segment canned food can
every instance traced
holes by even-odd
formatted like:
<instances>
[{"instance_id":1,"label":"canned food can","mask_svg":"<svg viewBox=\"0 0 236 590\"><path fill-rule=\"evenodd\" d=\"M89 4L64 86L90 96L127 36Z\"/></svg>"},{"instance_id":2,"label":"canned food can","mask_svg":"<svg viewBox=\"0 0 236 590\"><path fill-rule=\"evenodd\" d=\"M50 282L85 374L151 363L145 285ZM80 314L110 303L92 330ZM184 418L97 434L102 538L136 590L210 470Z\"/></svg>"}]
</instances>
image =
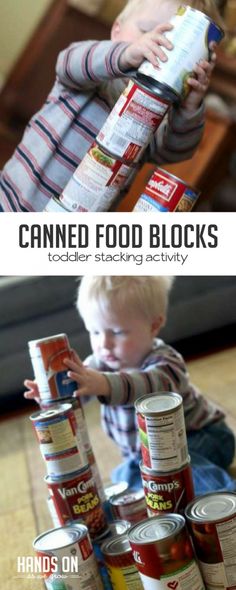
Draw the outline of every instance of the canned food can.
<instances>
[{"instance_id":1,"label":"canned food can","mask_svg":"<svg viewBox=\"0 0 236 590\"><path fill-rule=\"evenodd\" d=\"M110 539L102 544L101 548L112 585L113 590L143 590L143 588L137 568L134 561L130 544L127 535L122 535Z\"/></svg>"},{"instance_id":2,"label":"canned food can","mask_svg":"<svg viewBox=\"0 0 236 590\"><path fill-rule=\"evenodd\" d=\"M39 444L41 453L46 463L47 471L49 475L58 475L68 473L79 469L87 465L87 458L83 448L82 444L78 445L78 440L76 436L76 425L74 413L71 404L61 404L56 407L43 411L39 411L30 416L32 422L34 427Z\"/></svg>"},{"instance_id":3,"label":"canned food can","mask_svg":"<svg viewBox=\"0 0 236 590\"><path fill-rule=\"evenodd\" d=\"M126 482L120 482L118 483L109 485L104 488L105 500L103 503L103 506L109 523L110 523L114 520L114 516L112 511L112 507L110 503L110 498L128 490L129 486L130 485Z\"/></svg>"},{"instance_id":4,"label":"canned food can","mask_svg":"<svg viewBox=\"0 0 236 590\"><path fill-rule=\"evenodd\" d=\"M76 383L67 377L67 370L63 362L66 357L71 358L71 351L68 338L66 334L58 334L49 337L31 341L28 344L35 377L39 390L40 398L46 400L50 399L55 400L59 398L64 398L72 396L74 391L78 387Z\"/></svg>"},{"instance_id":5,"label":"canned food can","mask_svg":"<svg viewBox=\"0 0 236 590\"><path fill-rule=\"evenodd\" d=\"M190 186L182 180L161 168L157 168L154 172L148 182L143 192L139 198L133 210L135 212L146 212L150 213L155 212L187 212L192 210L200 194L198 190Z\"/></svg>"},{"instance_id":6,"label":"canned food can","mask_svg":"<svg viewBox=\"0 0 236 590\"><path fill-rule=\"evenodd\" d=\"M226 492L217 492L206 494L197 498L188 505L185 513L192 532L193 541L203 578L207 589L214 590L220 589L225 590L234 590L236 587L236 493Z\"/></svg>"},{"instance_id":7,"label":"canned food can","mask_svg":"<svg viewBox=\"0 0 236 590\"><path fill-rule=\"evenodd\" d=\"M40 535L34 540L33 545L37 555L37 563L40 563L41 569L41 574L44 578L45 585L48 590L84 590L102 590L103 587L89 536L87 527L82 524L76 527L62 527L49 530Z\"/></svg>"},{"instance_id":8,"label":"canned food can","mask_svg":"<svg viewBox=\"0 0 236 590\"><path fill-rule=\"evenodd\" d=\"M144 590L204 590L204 586L199 568L195 559L191 542L187 529L184 517L178 514L168 514L156 516L131 527L127 534L132 548L134 559L140 574Z\"/></svg>"},{"instance_id":9,"label":"canned food can","mask_svg":"<svg viewBox=\"0 0 236 590\"><path fill-rule=\"evenodd\" d=\"M114 200L119 194L121 190L125 188L134 172L134 167L125 163L121 160L107 153L95 142L86 154L63 191L60 200L70 211L78 211L82 212L95 211L105 211L109 209Z\"/></svg>"},{"instance_id":10,"label":"canned food can","mask_svg":"<svg viewBox=\"0 0 236 590\"><path fill-rule=\"evenodd\" d=\"M159 514L172 513L183 513L187 505L194 497L194 490L191 466L189 457L188 462L182 468L165 473L152 470L141 463L140 465L140 469L147 507L148 516L154 516Z\"/></svg>"},{"instance_id":11,"label":"canned food can","mask_svg":"<svg viewBox=\"0 0 236 590\"><path fill-rule=\"evenodd\" d=\"M173 44L173 50L164 49L168 60L165 62L159 62L159 67L155 68L151 63L146 60L143 62L137 72L137 76L151 89L156 85L164 91L166 88L172 92L173 98L185 98L190 90L188 83L188 78L194 75L193 70L195 66L201 59L206 60L210 60L211 54L211 50L210 46L211 42L219 43L224 35L223 30L217 25L206 15L200 11L188 6L181 5L177 10L176 14L170 19L173 29L165 33L165 37Z\"/></svg>"},{"instance_id":12,"label":"canned food can","mask_svg":"<svg viewBox=\"0 0 236 590\"><path fill-rule=\"evenodd\" d=\"M44 478L48 488L49 493L53 500L60 524L65 524L69 522L82 519L88 528L91 538L98 536L107 530L108 526L96 485L89 466L65 476L60 476L56 477L48 476Z\"/></svg>"},{"instance_id":13,"label":"canned food can","mask_svg":"<svg viewBox=\"0 0 236 590\"><path fill-rule=\"evenodd\" d=\"M114 520L113 522L109 524L110 537L111 536L117 536L126 534L128 530L131 526L131 524L129 521L125 520Z\"/></svg>"},{"instance_id":14,"label":"canned food can","mask_svg":"<svg viewBox=\"0 0 236 590\"><path fill-rule=\"evenodd\" d=\"M183 467L186 463L188 459L188 452L186 432L182 398L179 394L171 392L149 394L140 398L135 403L140 438L141 440L141 449L143 465L156 471L166 472Z\"/></svg>"},{"instance_id":15,"label":"canned food can","mask_svg":"<svg viewBox=\"0 0 236 590\"><path fill-rule=\"evenodd\" d=\"M57 212L62 213L69 212L64 205L60 202L59 198L51 198L48 202L44 209L44 212L47 212L52 213Z\"/></svg>"},{"instance_id":16,"label":"canned food can","mask_svg":"<svg viewBox=\"0 0 236 590\"><path fill-rule=\"evenodd\" d=\"M110 498L110 502L112 509L113 514L115 519L127 520L128 522L135 523L147 518L147 509L144 495L144 491L145 490L141 489L137 491L128 492L124 492L118 495L114 496Z\"/></svg>"},{"instance_id":17,"label":"canned food can","mask_svg":"<svg viewBox=\"0 0 236 590\"><path fill-rule=\"evenodd\" d=\"M98 135L96 140L100 147L119 158L129 163L137 163L143 154L151 138L152 134L156 131L167 111L170 105L170 101L161 96L152 93L146 88L135 81L130 80L127 86L119 98Z\"/></svg>"}]
</instances>

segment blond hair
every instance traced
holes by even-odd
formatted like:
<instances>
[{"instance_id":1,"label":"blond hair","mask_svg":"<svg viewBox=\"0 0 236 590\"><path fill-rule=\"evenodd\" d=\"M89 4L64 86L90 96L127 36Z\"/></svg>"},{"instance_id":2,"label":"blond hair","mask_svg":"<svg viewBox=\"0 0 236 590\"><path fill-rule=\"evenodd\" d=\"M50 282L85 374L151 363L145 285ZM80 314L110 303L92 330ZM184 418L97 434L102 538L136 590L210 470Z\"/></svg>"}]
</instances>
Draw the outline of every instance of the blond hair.
<instances>
[{"instance_id":1,"label":"blond hair","mask_svg":"<svg viewBox=\"0 0 236 590\"><path fill-rule=\"evenodd\" d=\"M184 4L188 5L204 13L212 19L215 23L224 28L224 22L222 18L221 13L223 8L226 3L224 0L189 0L185 2L181 2L180 0L178 5ZM133 11L145 6L147 4L147 0L127 0L124 8L118 16L118 20L125 20Z\"/></svg>"},{"instance_id":2,"label":"blond hair","mask_svg":"<svg viewBox=\"0 0 236 590\"><path fill-rule=\"evenodd\" d=\"M146 318L149 322L162 316L165 321L168 302L168 297L173 281L173 277L155 276L92 276L88 277L86 276L82 278L78 292L76 307L82 318L89 317L89 304L95 301L101 313L108 310L117 312L127 310L132 315L133 313Z\"/></svg>"}]
</instances>

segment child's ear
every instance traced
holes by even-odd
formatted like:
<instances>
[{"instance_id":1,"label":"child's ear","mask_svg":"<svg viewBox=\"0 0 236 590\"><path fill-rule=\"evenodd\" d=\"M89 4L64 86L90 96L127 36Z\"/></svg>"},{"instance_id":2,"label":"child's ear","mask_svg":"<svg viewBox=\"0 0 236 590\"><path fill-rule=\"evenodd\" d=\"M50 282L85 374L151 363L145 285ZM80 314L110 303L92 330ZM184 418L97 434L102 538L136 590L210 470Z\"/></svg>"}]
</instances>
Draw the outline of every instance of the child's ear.
<instances>
[{"instance_id":1,"label":"child's ear","mask_svg":"<svg viewBox=\"0 0 236 590\"><path fill-rule=\"evenodd\" d=\"M158 335L161 328L165 323L165 317L161 315L162 316L159 316L152 321L151 328L152 337L154 337Z\"/></svg>"},{"instance_id":2,"label":"child's ear","mask_svg":"<svg viewBox=\"0 0 236 590\"><path fill-rule=\"evenodd\" d=\"M119 37L121 29L120 23L118 19L116 19L113 24L111 30L111 40L115 40L113 41L119 40Z\"/></svg>"}]
</instances>

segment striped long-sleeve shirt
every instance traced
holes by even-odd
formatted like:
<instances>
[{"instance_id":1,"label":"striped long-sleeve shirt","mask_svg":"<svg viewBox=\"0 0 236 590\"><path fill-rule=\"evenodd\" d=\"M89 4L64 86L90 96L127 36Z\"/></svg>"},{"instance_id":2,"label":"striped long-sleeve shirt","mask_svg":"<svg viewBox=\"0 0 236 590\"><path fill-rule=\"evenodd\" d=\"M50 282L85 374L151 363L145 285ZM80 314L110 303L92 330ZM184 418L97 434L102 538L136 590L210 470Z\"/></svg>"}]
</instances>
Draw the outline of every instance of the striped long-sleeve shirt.
<instances>
[{"instance_id":1,"label":"striped long-sleeve shirt","mask_svg":"<svg viewBox=\"0 0 236 590\"><path fill-rule=\"evenodd\" d=\"M25 212L42 211L50 199L60 195L77 167L89 149L124 87L125 82L135 72L122 72L119 66L119 58L127 43L107 41L87 41L73 44L59 54L56 69L56 81L42 109L33 116L27 127L20 143L0 174L0 211ZM150 144L147 156L159 164L187 159L191 157L202 136L204 118L203 109L191 114L181 107L173 107L162 123Z\"/></svg>"},{"instance_id":2,"label":"striped long-sleeve shirt","mask_svg":"<svg viewBox=\"0 0 236 590\"><path fill-rule=\"evenodd\" d=\"M186 428L187 432L200 429L209 424L223 419L224 415L220 409L202 395L195 386L190 383L189 377L183 357L176 350L159 339L155 339L152 350L143 361L141 367L123 372L112 372L103 364L98 363L94 355L87 358L84 364L105 373L110 385L110 398L98 398L102 402L101 407L102 426L105 431L119 447L124 457L135 455L140 452L140 443L134 406L135 400L144 395L156 392L177 392L182 396Z\"/></svg>"}]
</instances>

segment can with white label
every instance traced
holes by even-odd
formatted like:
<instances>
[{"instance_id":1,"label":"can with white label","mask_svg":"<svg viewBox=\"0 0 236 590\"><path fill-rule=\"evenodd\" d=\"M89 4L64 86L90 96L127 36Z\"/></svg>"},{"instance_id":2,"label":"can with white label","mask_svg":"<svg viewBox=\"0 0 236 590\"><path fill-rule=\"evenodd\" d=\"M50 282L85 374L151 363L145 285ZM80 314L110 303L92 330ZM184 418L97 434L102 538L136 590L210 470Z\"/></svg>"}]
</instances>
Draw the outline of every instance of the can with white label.
<instances>
[{"instance_id":1,"label":"can with white label","mask_svg":"<svg viewBox=\"0 0 236 590\"><path fill-rule=\"evenodd\" d=\"M81 523L75 527L71 526L61 527L49 530L41 534L34 540L33 545L37 555L37 562L40 566L40 571L48 590L85 590L102 590L103 588L87 527Z\"/></svg>"},{"instance_id":2,"label":"can with white label","mask_svg":"<svg viewBox=\"0 0 236 590\"><path fill-rule=\"evenodd\" d=\"M132 550L135 562L140 574L144 590L205 590L200 571L194 556L193 550L184 517L178 514L168 514L164 516L156 516L135 525L129 529L127 533Z\"/></svg>"},{"instance_id":3,"label":"can with white label","mask_svg":"<svg viewBox=\"0 0 236 590\"><path fill-rule=\"evenodd\" d=\"M214 590L235 590L236 586L236 493L232 492L218 492L214 493L209 493L194 499L187 507L185 513L192 532L193 541L203 578L207 589Z\"/></svg>"},{"instance_id":4,"label":"can with white label","mask_svg":"<svg viewBox=\"0 0 236 590\"><path fill-rule=\"evenodd\" d=\"M115 198L119 195L120 191L126 187L136 170L134 166L128 165L116 156L112 156L104 150L95 142L94 142L75 171L73 175L60 196L60 202L71 211L87 212L90 211L107 211L112 204Z\"/></svg>"},{"instance_id":5,"label":"can with white label","mask_svg":"<svg viewBox=\"0 0 236 590\"><path fill-rule=\"evenodd\" d=\"M173 29L165 33L166 38L173 44L173 50L164 49L168 60L165 62L159 62L159 67L155 68L151 63L146 60L142 63L137 72L137 77L152 90L156 86L164 91L167 89L172 93L172 99L185 98L190 90L188 83L188 78L193 75L194 66L202 59L209 60L211 55L211 42L219 43L224 35L223 30L217 25L206 15L200 11L193 8L191 6L181 5L177 10L176 14L170 19Z\"/></svg>"},{"instance_id":6,"label":"can with white label","mask_svg":"<svg viewBox=\"0 0 236 590\"><path fill-rule=\"evenodd\" d=\"M135 403L141 446L142 459L144 466L152 469L158 471L166 472L183 467L186 463L188 459L188 452L186 432L182 398L179 394L171 392L165 392L161 393L155 393L141 397Z\"/></svg>"},{"instance_id":7,"label":"can with white label","mask_svg":"<svg viewBox=\"0 0 236 590\"><path fill-rule=\"evenodd\" d=\"M143 154L150 140L152 135L157 129L171 104L161 91L159 95L149 92L147 88L135 81L131 80L119 98L98 135L96 139L97 143L105 150L130 164L138 162Z\"/></svg>"}]
</instances>

